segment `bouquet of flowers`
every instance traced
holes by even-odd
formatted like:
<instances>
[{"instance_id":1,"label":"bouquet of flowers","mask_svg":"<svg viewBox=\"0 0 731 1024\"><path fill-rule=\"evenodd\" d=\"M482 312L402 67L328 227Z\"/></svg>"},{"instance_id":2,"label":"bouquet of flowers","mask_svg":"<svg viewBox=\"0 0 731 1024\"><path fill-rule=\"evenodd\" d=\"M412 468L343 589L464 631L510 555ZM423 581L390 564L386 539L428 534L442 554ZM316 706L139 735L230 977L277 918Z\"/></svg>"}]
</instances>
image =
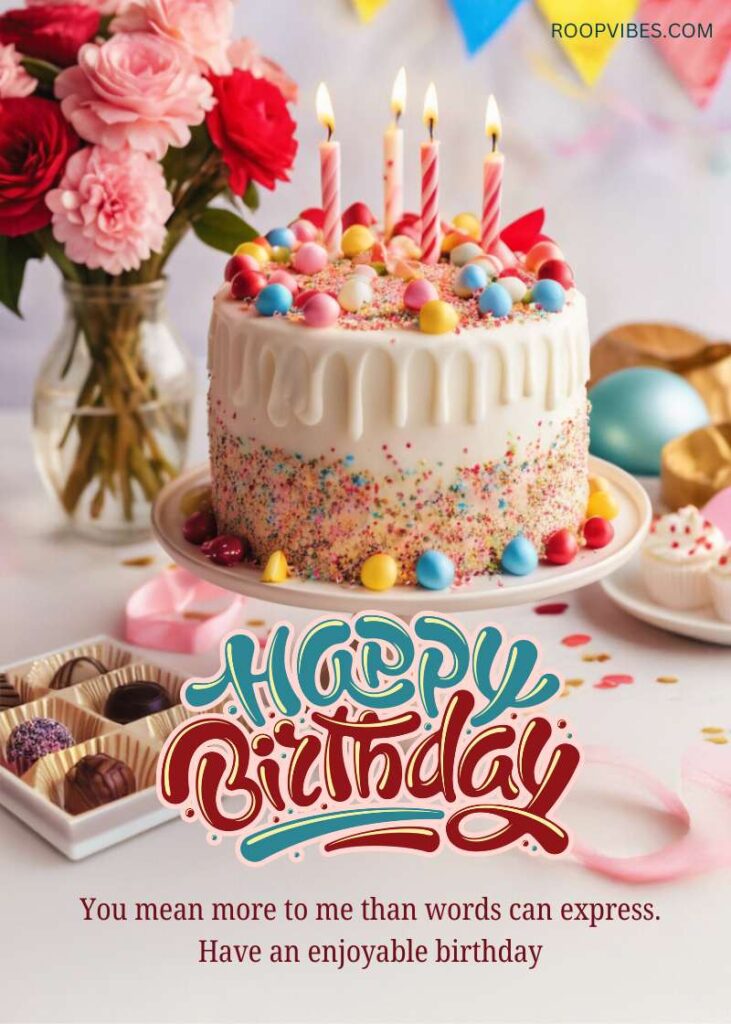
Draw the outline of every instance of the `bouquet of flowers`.
<instances>
[{"instance_id":1,"label":"bouquet of flowers","mask_svg":"<svg viewBox=\"0 0 731 1024\"><path fill-rule=\"evenodd\" d=\"M72 374L80 346L85 354L77 400L51 443L56 451L68 451L53 486L70 516L87 494L87 514L97 519L106 505L117 503L124 520L132 521L134 501L150 502L160 488L180 467L165 449L165 435L188 430L161 402L145 331L151 292L161 284L171 253L190 229L206 244L226 252L258 235L241 214L257 207L257 185L270 189L287 179L298 148L289 104L296 101L297 87L280 67L262 56L250 39L231 39L235 0L78 0L74 3L28 0L26 6L0 16L0 301L16 313L27 261L49 256L65 279L73 324L60 376Z\"/></svg>"}]
</instances>

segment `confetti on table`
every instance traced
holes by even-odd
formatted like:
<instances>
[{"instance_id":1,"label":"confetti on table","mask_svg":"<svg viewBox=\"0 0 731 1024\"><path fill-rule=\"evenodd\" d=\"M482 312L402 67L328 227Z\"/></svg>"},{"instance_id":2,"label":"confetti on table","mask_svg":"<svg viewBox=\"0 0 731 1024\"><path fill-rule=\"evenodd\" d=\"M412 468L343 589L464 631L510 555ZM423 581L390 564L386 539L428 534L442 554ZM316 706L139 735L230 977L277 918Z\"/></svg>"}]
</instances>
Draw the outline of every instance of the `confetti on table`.
<instances>
[{"instance_id":1,"label":"confetti on table","mask_svg":"<svg viewBox=\"0 0 731 1024\"><path fill-rule=\"evenodd\" d=\"M565 680L565 686L573 688L578 688L584 684L584 679L580 678L571 678Z\"/></svg>"},{"instance_id":2,"label":"confetti on table","mask_svg":"<svg viewBox=\"0 0 731 1024\"><path fill-rule=\"evenodd\" d=\"M707 735L716 735L725 733L725 729L721 727L702 727L701 732Z\"/></svg>"},{"instance_id":3,"label":"confetti on table","mask_svg":"<svg viewBox=\"0 0 731 1024\"><path fill-rule=\"evenodd\" d=\"M662 684L676 684L679 680L677 676L669 675L665 675L663 676L659 676L656 678L656 682Z\"/></svg>"},{"instance_id":4,"label":"confetti on table","mask_svg":"<svg viewBox=\"0 0 731 1024\"><path fill-rule=\"evenodd\" d=\"M587 653L582 656L582 661L590 663L598 662L601 663L605 662L611 659L611 655L604 652L598 653Z\"/></svg>"},{"instance_id":5,"label":"confetti on table","mask_svg":"<svg viewBox=\"0 0 731 1024\"><path fill-rule=\"evenodd\" d=\"M725 735L714 735L712 736L706 736L706 742L707 742L719 745L724 745L728 744L729 740Z\"/></svg>"},{"instance_id":6,"label":"confetti on table","mask_svg":"<svg viewBox=\"0 0 731 1024\"><path fill-rule=\"evenodd\" d=\"M121 564L126 567L143 568L154 564L155 560L154 556L145 556L135 557L123 560Z\"/></svg>"},{"instance_id":7,"label":"confetti on table","mask_svg":"<svg viewBox=\"0 0 731 1024\"><path fill-rule=\"evenodd\" d=\"M207 621L213 617L213 613L193 610L184 611L182 618L187 620L202 621Z\"/></svg>"},{"instance_id":8,"label":"confetti on table","mask_svg":"<svg viewBox=\"0 0 731 1024\"><path fill-rule=\"evenodd\" d=\"M633 684L635 680L633 676L626 674L614 674L603 676L599 682L594 684L595 688L604 689L614 689L621 685L626 685Z\"/></svg>"},{"instance_id":9,"label":"confetti on table","mask_svg":"<svg viewBox=\"0 0 731 1024\"><path fill-rule=\"evenodd\" d=\"M568 608L568 603L558 602L556 603L542 604L534 608L534 612L539 615L559 615L564 613Z\"/></svg>"},{"instance_id":10,"label":"confetti on table","mask_svg":"<svg viewBox=\"0 0 731 1024\"><path fill-rule=\"evenodd\" d=\"M561 644L567 647L577 647L585 645L591 642L591 636L587 634L571 634L561 639Z\"/></svg>"},{"instance_id":11,"label":"confetti on table","mask_svg":"<svg viewBox=\"0 0 731 1024\"><path fill-rule=\"evenodd\" d=\"M250 619L246 621L246 625L253 628L259 627L263 627L265 624L265 620L261 619Z\"/></svg>"}]
</instances>

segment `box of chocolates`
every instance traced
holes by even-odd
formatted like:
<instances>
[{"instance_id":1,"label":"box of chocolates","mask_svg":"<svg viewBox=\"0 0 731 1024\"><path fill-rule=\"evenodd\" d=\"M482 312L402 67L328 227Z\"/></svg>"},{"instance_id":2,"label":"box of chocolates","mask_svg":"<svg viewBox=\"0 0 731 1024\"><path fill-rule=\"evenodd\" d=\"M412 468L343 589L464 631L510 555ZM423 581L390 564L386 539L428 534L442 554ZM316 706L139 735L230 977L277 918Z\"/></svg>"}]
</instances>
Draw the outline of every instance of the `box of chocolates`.
<instances>
[{"instance_id":1,"label":"box of chocolates","mask_svg":"<svg viewBox=\"0 0 731 1024\"><path fill-rule=\"evenodd\" d=\"M139 655L131 648L104 636L0 669L0 804L72 860L81 859L175 817L175 813L159 804L154 787L158 752L173 729L191 713L179 703L184 677Z\"/></svg>"}]
</instances>

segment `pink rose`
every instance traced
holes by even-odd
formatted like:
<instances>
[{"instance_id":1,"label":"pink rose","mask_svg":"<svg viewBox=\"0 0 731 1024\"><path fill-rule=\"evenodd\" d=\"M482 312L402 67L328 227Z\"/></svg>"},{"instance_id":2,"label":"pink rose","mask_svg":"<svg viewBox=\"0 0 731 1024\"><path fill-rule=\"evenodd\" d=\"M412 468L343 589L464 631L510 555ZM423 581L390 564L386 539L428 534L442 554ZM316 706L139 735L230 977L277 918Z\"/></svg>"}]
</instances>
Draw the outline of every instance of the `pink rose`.
<instances>
[{"instance_id":1,"label":"pink rose","mask_svg":"<svg viewBox=\"0 0 731 1024\"><path fill-rule=\"evenodd\" d=\"M15 49L14 44L0 45L0 99L17 98L26 97L33 93L37 85L37 80L27 73L21 63L22 57Z\"/></svg>"},{"instance_id":2,"label":"pink rose","mask_svg":"<svg viewBox=\"0 0 731 1024\"><path fill-rule=\"evenodd\" d=\"M135 33L116 34L101 45L90 43L80 48L78 65L62 71L56 79L55 90L64 114L82 138L114 150L128 145L133 149L161 159L169 146L184 147L191 138L189 126L201 124L214 103L211 85L198 71L192 57L172 41L150 33Z\"/></svg>"},{"instance_id":3,"label":"pink rose","mask_svg":"<svg viewBox=\"0 0 731 1024\"><path fill-rule=\"evenodd\" d=\"M115 14L120 7L124 4L125 0L73 0L76 2L99 11L100 14L104 16ZM56 6L68 3L70 0L26 0L26 6L31 7L46 5Z\"/></svg>"},{"instance_id":4,"label":"pink rose","mask_svg":"<svg viewBox=\"0 0 731 1024\"><path fill-rule=\"evenodd\" d=\"M69 159L59 187L48 192L46 201L53 214L52 223L54 238L65 246L66 255L72 260L93 269L101 268L114 275L139 268L141 263L163 247L166 235L165 225L174 208L160 164L143 154L127 148L113 151L96 146L82 149Z\"/></svg>"},{"instance_id":5,"label":"pink rose","mask_svg":"<svg viewBox=\"0 0 731 1024\"><path fill-rule=\"evenodd\" d=\"M226 74L231 70L227 55L233 23L233 5L231 0L129 0L112 23L111 28L113 32L149 31L175 41L190 53L205 69L209 68L217 74Z\"/></svg>"},{"instance_id":6,"label":"pink rose","mask_svg":"<svg viewBox=\"0 0 731 1024\"><path fill-rule=\"evenodd\" d=\"M298 97L298 87L296 83L279 64L262 55L256 43L248 38L242 38L233 42L228 49L228 57L232 67L237 70L248 71L255 77L266 79L278 88L287 102L297 103Z\"/></svg>"}]
</instances>

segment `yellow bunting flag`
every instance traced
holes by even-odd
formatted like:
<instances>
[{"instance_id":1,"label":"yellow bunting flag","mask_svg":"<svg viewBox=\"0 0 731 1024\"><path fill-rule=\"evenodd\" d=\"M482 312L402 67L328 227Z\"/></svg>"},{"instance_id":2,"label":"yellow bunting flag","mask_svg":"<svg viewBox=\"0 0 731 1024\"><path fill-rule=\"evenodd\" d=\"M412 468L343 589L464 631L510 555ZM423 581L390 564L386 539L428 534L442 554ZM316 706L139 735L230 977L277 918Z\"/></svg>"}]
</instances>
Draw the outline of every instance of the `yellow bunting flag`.
<instances>
[{"instance_id":1,"label":"yellow bunting flag","mask_svg":"<svg viewBox=\"0 0 731 1024\"><path fill-rule=\"evenodd\" d=\"M353 4L360 19L365 23L370 22L380 9L385 6L388 0L353 0Z\"/></svg>"},{"instance_id":2,"label":"yellow bunting flag","mask_svg":"<svg viewBox=\"0 0 731 1024\"><path fill-rule=\"evenodd\" d=\"M623 28L633 17L639 5L639 0L535 0L538 6L549 23L552 36L559 44L585 83L593 85L602 72L614 47L623 37Z\"/></svg>"}]
</instances>

